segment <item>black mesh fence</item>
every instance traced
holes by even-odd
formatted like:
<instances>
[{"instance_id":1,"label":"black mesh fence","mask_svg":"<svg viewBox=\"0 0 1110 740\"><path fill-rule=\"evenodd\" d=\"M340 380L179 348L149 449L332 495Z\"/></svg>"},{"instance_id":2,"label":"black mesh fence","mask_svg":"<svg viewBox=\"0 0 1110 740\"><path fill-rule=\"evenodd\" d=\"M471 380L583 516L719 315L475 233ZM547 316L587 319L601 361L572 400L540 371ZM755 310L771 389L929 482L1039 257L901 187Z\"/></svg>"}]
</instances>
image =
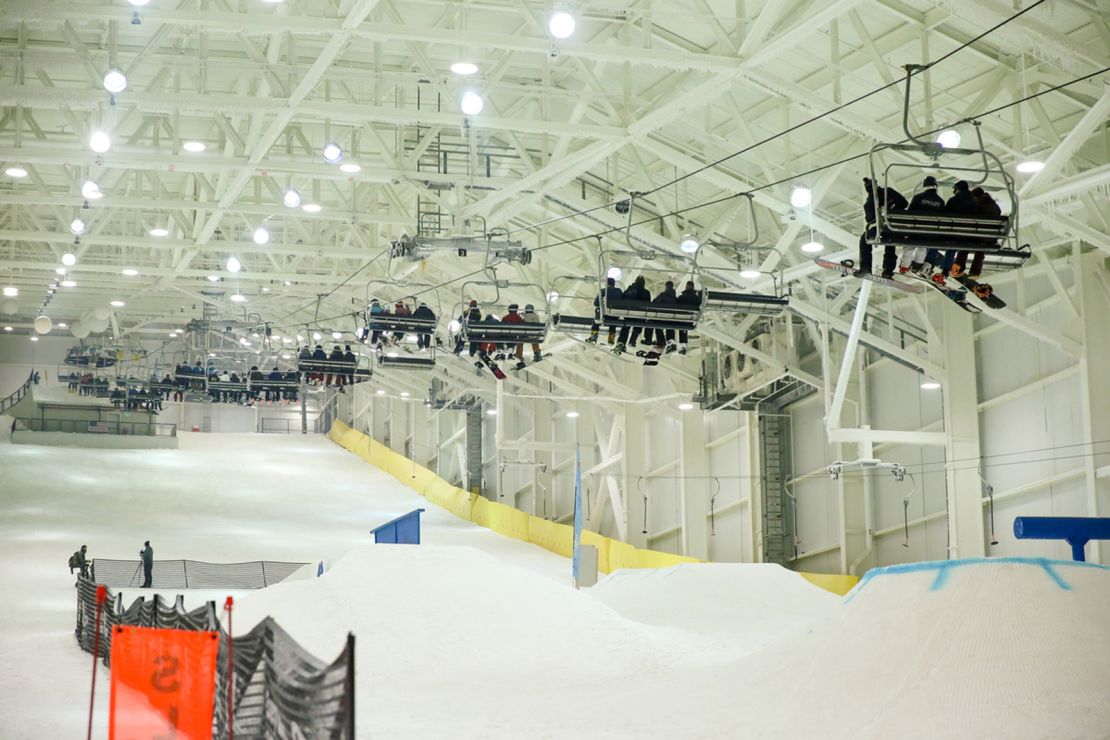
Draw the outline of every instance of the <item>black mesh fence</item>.
<instances>
[{"instance_id":1,"label":"black mesh fence","mask_svg":"<svg viewBox=\"0 0 1110 740\"><path fill-rule=\"evenodd\" d=\"M257 561L238 563L209 563L191 560L156 560L152 567L152 587L166 589L203 589L207 588L230 589L252 589L263 588L280 582L306 564L300 563L273 561ZM120 560L96 558L92 562L92 576L97 583L116 588L139 587L144 583L140 560Z\"/></svg>"},{"instance_id":2,"label":"black mesh fence","mask_svg":"<svg viewBox=\"0 0 1110 740\"><path fill-rule=\"evenodd\" d=\"M302 648L271 618L266 618L247 633L231 640L234 680L231 713L235 738L274 738L278 740L354 740L354 636L349 634L346 645L337 658L328 665ZM121 596L109 594L101 614L99 654L104 665L109 665L113 626L122 625L220 632L213 725L213 738L228 738L228 636L219 623L214 601L187 613L180 594L172 604L155 594L148 600L141 597L125 608ZM96 640L96 582L90 579L79 579L75 636L82 650L93 654Z\"/></svg>"}]
</instances>

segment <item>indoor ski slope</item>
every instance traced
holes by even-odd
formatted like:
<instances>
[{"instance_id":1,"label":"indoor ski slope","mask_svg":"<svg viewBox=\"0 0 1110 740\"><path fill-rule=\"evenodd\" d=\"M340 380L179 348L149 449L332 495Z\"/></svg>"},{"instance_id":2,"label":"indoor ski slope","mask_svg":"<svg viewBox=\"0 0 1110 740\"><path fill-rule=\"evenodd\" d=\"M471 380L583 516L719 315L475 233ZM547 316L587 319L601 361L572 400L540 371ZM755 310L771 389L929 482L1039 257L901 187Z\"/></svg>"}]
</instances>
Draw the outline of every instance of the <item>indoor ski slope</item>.
<instances>
[{"instance_id":1,"label":"indoor ski slope","mask_svg":"<svg viewBox=\"0 0 1110 740\"><path fill-rule=\"evenodd\" d=\"M348 629L358 636L359 737L650 737L1108 737L1110 706L1103 698L1110 679L1110 571L1104 568L993 561L938 572L919 565L904 572L878 572L843 601L773 566L680 566L666 570L616 573L592 591L571 589L566 559L456 519L322 437L183 434L180 450L128 451L0 445L0 585L9 602L0 613L0 696L4 704L0 738L77 737L84 729L90 659L73 640L74 594L65 558L83 542L94 557L132 557L149 537L158 558L328 560L333 567L320 579L296 580L238 597L237 634L270 613L303 645L327 661L339 651ZM423 547L368 545L368 529L402 512L426 506ZM107 680L101 680L97 714L107 713Z\"/></svg>"}]
</instances>

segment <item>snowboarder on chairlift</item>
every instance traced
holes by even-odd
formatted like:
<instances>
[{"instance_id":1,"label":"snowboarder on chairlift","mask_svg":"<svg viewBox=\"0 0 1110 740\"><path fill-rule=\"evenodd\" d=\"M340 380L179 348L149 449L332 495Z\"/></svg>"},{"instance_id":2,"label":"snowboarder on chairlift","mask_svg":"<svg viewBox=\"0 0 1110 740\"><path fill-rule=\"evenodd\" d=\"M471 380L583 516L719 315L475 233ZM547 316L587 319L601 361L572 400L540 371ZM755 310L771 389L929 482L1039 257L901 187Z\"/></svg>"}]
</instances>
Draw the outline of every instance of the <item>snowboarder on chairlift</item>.
<instances>
[{"instance_id":1,"label":"snowboarder on chairlift","mask_svg":"<svg viewBox=\"0 0 1110 740\"><path fill-rule=\"evenodd\" d=\"M540 319L535 310L533 304L526 304L523 316L525 321L529 323L541 323ZM540 345L534 342L530 345L533 351L533 362L540 362L543 358Z\"/></svg>"},{"instance_id":2,"label":"snowboarder on chairlift","mask_svg":"<svg viewBox=\"0 0 1110 740\"><path fill-rule=\"evenodd\" d=\"M651 301L651 293L646 289L646 279L642 275L635 278L633 283L622 295L623 300L647 303ZM621 327L617 342L612 352L618 355L623 353L630 342L631 346L635 347L642 331L640 327L632 328L626 325Z\"/></svg>"},{"instance_id":3,"label":"snowboarder on chairlift","mask_svg":"<svg viewBox=\"0 0 1110 740\"><path fill-rule=\"evenodd\" d=\"M938 250L924 247L905 247L899 269L902 274L912 271L921 277L928 278L936 266L940 264L942 256ZM938 184L936 178L930 175L925 177L922 184L922 190L912 197L908 210L912 213L931 213L942 212L946 209L944 200L937 191Z\"/></svg>"},{"instance_id":4,"label":"snowboarder on chairlift","mask_svg":"<svg viewBox=\"0 0 1110 740\"><path fill-rule=\"evenodd\" d=\"M876 236L877 210L886 206L887 211L899 211L907 209L909 203L901 193L890 187L883 188L874 184L870 178L864 177L863 181L867 197L864 204L866 227L859 240L859 261L856 266L855 275L859 277L872 272L872 246L867 240ZM897 256L894 244L887 244L884 250L882 272L882 277L888 279L892 278L897 262Z\"/></svg>"},{"instance_id":5,"label":"snowboarder on chairlift","mask_svg":"<svg viewBox=\"0 0 1110 740\"><path fill-rule=\"evenodd\" d=\"M604 297L606 304L610 304L614 301L621 299L623 295L622 291L616 284L614 277L607 277L606 282L606 286L594 300L595 312L595 316L599 321L600 317L600 301ZM596 344L600 328L600 323L594 323L591 327L590 335L586 342ZM613 345L616 335L616 328L611 326L608 329L608 343Z\"/></svg>"}]
</instances>

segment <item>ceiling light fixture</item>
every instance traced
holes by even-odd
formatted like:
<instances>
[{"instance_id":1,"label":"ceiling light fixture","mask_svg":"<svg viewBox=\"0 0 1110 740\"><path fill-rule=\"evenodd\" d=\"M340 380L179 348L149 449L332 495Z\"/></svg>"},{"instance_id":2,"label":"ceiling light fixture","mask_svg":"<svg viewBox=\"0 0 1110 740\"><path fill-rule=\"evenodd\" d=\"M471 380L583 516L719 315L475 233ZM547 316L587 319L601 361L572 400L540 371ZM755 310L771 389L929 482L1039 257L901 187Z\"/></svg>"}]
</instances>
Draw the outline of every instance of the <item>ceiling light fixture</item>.
<instances>
[{"instance_id":1,"label":"ceiling light fixture","mask_svg":"<svg viewBox=\"0 0 1110 740\"><path fill-rule=\"evenodd\" d=\"M19 293L19 289L14 286L8 286L3 288L3 295L6 297L17 297Z\"/></svg>"},{"instance_id":2,"label":"ceiling light fixture","mask_svg":"<svg viewBox=\"0 0 1110 740\"><path fill-rule=\"evenodd\" d=\"M332 339L334 340L338 340L342 337L342 333L337 331L333 331L331 334Z\"/></svg>"},{"instance_id":3,"label":"ceiling light fixture","mask_svg":"<svg viewBox=\"0 0 1110 740\"><path fill-rule=\"evenodd\" d=\"M68 253L64 253L61 259L62 263L67 266L74 266L77 262L77 256L70 252L66 252Z\"/></svg>"},{"instance_id":4,"label":"ceiling light fixture","mask_svg":"<svg viewBox=\"0 0 1110 740\"><path fill-rule=\"evenodd\" d=\"M548 303L554 303L560 300L560 294L556 291L552 291L547 294L547 299Z\"/></svg>"},{"instance_id":5,"label":"ceiling light fixture","mask_svg":"<svg viewBox=\"0 0 1110 740\"><path fill-rule=\"evenodd\" d=\"M354 174L360 172L362 168L356 163L345 163L340 165L339 169L343 172L350 174Z\"/></svg>"},{"instance_id":6,"label":"ceiling light fixture","mask_svg":"<svg viewBox=\"0 0 1110 740\"><path fill-rule=\"evenodd\" d=\"M13 327L9 325L8 326L4 326L4 331L7 332L11 332L13 331Z\"/></svg>"},{"instance_id":7,"label":"ceiling light fixture","mask_svg":"<svg viewBox=\"0 0 1110 740\"><path fill-rule=\"evenodd\" d=\"M28 173L25 169L17 166L13 166L5 169L5 174L11 177L16 178L23 178L27 177Z\"/></svg>"},{"instance_id":8,"label":"ceiling light fixture","mask_svg":"<svg viewBox=\"0 0 1110 740\"><path fill-rule=\"evenodd\" d=\"M71 232L76 235L82 234L85 230L85 225L84 221L79 218L75 218L71 223L69 227Z\"/></svg>"},{"instance_id":9,"label":"ceiling light fixture","mask_svg":"<svg viewBox=\"0 0 1110 740\"><path fill-rule=\"evenodd\" d=\"M689 402L685 402L678 404L678 409L684 411L688 411L693 409L694 405Z\"/></svg>"},{"instance_id":10,"label":"ceiling light fixture","mask_svg":"<svg viewBox=\"0 0 1110 740\"><path fill-rule=\"evenodd\" d=\"M679 243L680 248L684 253L691 254L696 253L700 246L699 241L695 235L691 234L684 234Z\"/></svg>"},{"instance_id":11,"label":"ceiling light fixture","mask_svg":"<svg viewBox=\"0 0 1110 740\"><path fill-rule=\"evenodd\" d=\"M121 271L121 274L125 276L132 277L139 275L138 270L131 268L126 268Z\"/></svg>"},{"instance_id":12,"label":"ceiling light fixture","mask_svg":"<svg viewBox=\"0 0 1110 740\"><path fill-rule=\"evenodd\" d=\"M607 278L611 278L615 281L620 280L623 274L623 272L621 268L613 266L607 270L606 274Z\"/></svg>"},{"instance_id":13,"label":"ceiling light fixture","mask_svg":"<svg viewBox=\"0 0 1110 740\"><path fill-rule=\"evenodd\" d=\"M64 322L60 322L56 325L60 328L68 328L68 324Z\"/></svg>"},{"instance_id":14,"label":"ceiling light fixture","mask_svg":"<svg viewBox=\"0 0 1110 740\"><path fill-rule=\"evenodd\" d=\"M575 411L569 411L566 413L566 417L572 419L578 418L580 416L579 412Z\"/></svg>"},{"instance_id":15,"label":"ceiling light fixture","mask_svg":"<svg viewBox=\"0 0 1110 740\"><path fill-rule=\"evenodd\" d=\"M478 70L478 66L470 62L461 61L453 64L449 67L452 73L462 76L467 76L475 74Z\"/></svg>"},{"instance_id":16,"label":"ceiling light fixture","mask_svg":"<svg viewBox=\"0 0 1110 740\"><path fill-rule=\"evenodd\" d=\"M186 151L192 153L203 153L206 149L206 144L202 142L193 140L194 141L187 141L182 144L182 148Z\"/></svg>"},{"instance_id":17,"label":"ceiling light fixture","mask_svg":"<svg viewBox=\"0 0 1110 740\"><path fill-rule=\"evenodd\" d=\"M100 190L98 185L93 180L86 180L82 185L81 190L82 196L88 200L96 200L102 198L103 194Z\"/></svg>"},{"instance_id":18,"label":"ceiling light fixture","mask_svg":"<svg viewBox=\"0 0 1110 740\"><path fill-rule=\"evenodd\" d=\"M566 39L573 35L576 27L576 19L572 14L564 10L558 10L549 14L548 21L548 29L551 35L557 39Z\"/></svg>"},{"instance_id":19,"label":"ceiling light fixture","mask_svg":"<svg viewBox=\"0 0 1110 740\"><path fill-rule=\"evenodd\" d=\"M1045 167L1045 163L1043 161L1035 159L1028 159L1017 164L1016 169L1019 172L1027 174L1035 173L1040 171Z\"/></svg>"},{"instance_id":20,"label":"ceiling light fixture","mask_svg":"<svg viewBox=\"0 0 1110 740\"><path fill-rule=\"evenodd\" d=\"M333 164L341 160L343 153L341 147L337 144L333 142L327 142L322 149L322 155L325 161Z\"/></svg>"},{"instance_id":21,"label":"ceiling light fixture","mask_svg":"<svg viewBox=\"0 0 1110 740\"><path fill-rule=\"evenodd\" d=\"M801 251L811 254L821 252L824 248L823 244L816 241L810 241L801 245Z\"/></svg>"},{"instance_id":22,"label":"ceiling light fixture","mask_svg":"<svg viewBox=\"0 0 1110 740\"><path fill-rule=\"evenodd\" d=\"M322 338L322 336L320 332L313 332L312 336L314 341L319 342Z\"/></svg>"},{"instance_id":23,"label":"ceiling light fixture","mask_svg":"<svg viewBox=\"0 0 1110 740\"><path fill-rule=\"evenodd\" d=\"M941 384L935 381L931 380L926 380L920 383L920 388L924 390L935 390L940 388Z\"/></svg>"},{"instance_id":24,"label":"ceiling light fixture","mask_svg":"<svg viewBox=\"0 0 1110 740\"><path fill-rule=\"evenodd\" d=\"M790 193L790 202L793 207L798 208L805 208L811 205L812 199L812 192L807 186L801 185L794 186Z\"/></svg>"},{"instance_id":25,"label":"ceiling light fixture","mask_svg":"<svg viewBox=\"0 0 1110 740\"><path fill-rule=\"evenodd\" d=\"M111 306L117 308L122 308L127 304L121 300L113 300L109 302Z\"/></svg>"},{"instance_id":26,"label":"ceiling light fixture","mask_svg":"<svg viewBox=\"0 0 1110 740\"><path fill-rule=\"evenodd\" d=\"M239 260L234 256L229 256L226 262L226 268L228 272L234 273L238 273L241 269L241 264Z\"/></svg>"},{"instance_id":27,"label":"ceiling light fixture","mask_svg":"<svg viewBox=\"0 0 1110 740\"><path fill-rule=\"evenodd\" d=\"M254 230L252 236L253 242L259 245L263 245L268 243L270 239L270 233L265 227L259 227Z\"/></svg>"},{"instance_id":28,"label":"ceiling light fixture","mask_svg":"<svg viewBox=\"0 0 1110 740\"><path fill-rule=\"evenodd\" d=\"M96 153L104 153L110 150L112 144L110 136L105 132L101 130L96 130L91 135L89 141L90 148Z\"/></svg>"},{"instance_id":29,"label":"ceiling light fixture","mask_svg":"<svg viewBox=\"0 0 1110 740\"><path fill-rule=\"evenodd\" d=\"M484 107L484 100L477 92L469 90L464 92L460 100L460 108L465 115L472 116L480 114Z\"/></svg>"},{"instance_id":30,"label":"ceiling light fixture","mask_svg":"<svg viewBox=\"0 0 1110 740\"><path fill-rule=\"evenodd\" d=\"M67 270L63 267L57 267L54 272L58 275L63 276L67 274Z\"/></svg>"},{"instance_id":31,"label":"ceiling light fixture","mask_svg":"<svg viewBox=\"0 0 1110 740\"><path fill-rule=\"evenodd\" d=\"M243 303L247 300L245 296L239 293L236 293L229 297L231 301L237 303Z\"/></svg>"},{"instance_id":32,"label":"ceiling light fixture","mask_svg":"<svg viewBox=\"0 0 1110 740\"><path fill-rule=\"evenodd\" d=\"M77 284L75 281L66 279L60 282L60 286L66 288L73 288L77 286Z\"/></svg>"},{"instance_id":33,"label":"ceiling light fixture","mask_svg":"<svg viewBox=\"0 0 1110 740\"><path fill-rule=\"evenodd\" d=\"M958 131L950 128L939 133L936 138L936 142L945 148L958 148L961 142L961 136Z\"/></svg>"},{"instance_id":34,"label":"ceiling light fixture","mask_svg":"<svg viewBox=\"0 0 1110 740\"><path fill-rule=\"evenodd\" d=\"M282 200L284 205L289 208L295 208L301 205L301 197L300 192L293 188L289 188L284 192Z\"/></svg>"},{"instance_id":35,"label":"ceiling light fixture","mask_svg":"<svg viewBox=\"0 0 1110 740\"><path fill-rule=\"evenodd\" d=\"M302 206L302 208L305 212L312 213L318 213L322 211L322 206L318 204L314 203L307 203Z\"/></svg>"},{"instance_id":36,"label":"ceiling light fixture","mask_svg":"<svg viewBox=\"0 0 1110 740\"><path fill-rule=\"evenodd\" d=\"M757 269L753 268L743 268L739 274L741 278L752 280L757 279L763 274Z\"/></svg>"},{"instance_id":37,"label":"ceiling light fixture","mask_svg":"<svg viewBox=\"0 0 1110 740\"><path fill-rule=\"evenodd\" d=\"M207 276L207 280L214 283L220 281L220 275L210 274Z\"/></svg>"},{"instance_id":38,"label":"ceiling light fixture","mask_svg":"<svg viewBox=\"0 0 1110 740\"><path fill-rule=\"evenodd\" d=\"M387 392L383 389L379 389L375 391L376 395L380 396L384 396Z\"/></svg>"},{"instance_id":39,"label":"ceiling light fixture","mask_svg":"<svg viewBox=\"0 0 1110 740\"><path fill-rule=\"evenodd\" d=\"M102 80L103 87L109 92L115 94L122 92L127 86L127 79L123 72L116 68L110 68L105 73Z\"/></svg>"},{"instance_id":40,"label":"ceiling light fixture","mask_svg":"<svg viewBox=\"0 0 1110 740\"><path fill-rule=\"evenodd\" d=\"M406 391L401 391L399 395L403 398L408 398L410 397L410 393Z\"/></svg>"},{"instance_id":41,"label":"ceiling light fixture","mask_svg":"<svg viewBox=\"0 0 1110 740\"><path fill-rule=\"evenodd\" d=\"M148 4L150 0L129 0L130 4L135 7L142 7Z\"/></svg>"},{"instance_id":42,"label":"ceiling light fixture","mask_svg":"<svg viewBox=\"0 0 1110 740\"><path fill-rule=\"evenodd\" d=\"M161 227L156 227L149 230L149 235L151 236L160 238L168 236L169 232L168 229Z\"/></svg>"}]
</instances>

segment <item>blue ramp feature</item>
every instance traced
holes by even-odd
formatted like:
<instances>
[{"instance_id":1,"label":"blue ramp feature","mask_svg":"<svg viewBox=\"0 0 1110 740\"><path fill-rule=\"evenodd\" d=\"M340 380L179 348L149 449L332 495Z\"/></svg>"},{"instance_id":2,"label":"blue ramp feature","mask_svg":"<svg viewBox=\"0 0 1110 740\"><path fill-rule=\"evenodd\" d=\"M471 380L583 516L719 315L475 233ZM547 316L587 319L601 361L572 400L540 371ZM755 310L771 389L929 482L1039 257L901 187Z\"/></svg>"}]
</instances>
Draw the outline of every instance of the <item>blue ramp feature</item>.
<instances>
[{"instance_id":1,"label":"blue ramp feature","mask_svg":"<svg viewBox=\"0 0 1110 740\"><path fill-rule=\"evenodd\" d=\"M1073 559L1081 562L1085 561L1085 546L1089 540L1110 540L1110 518L1080 517L1016 517L1013 526L1015 537L1019 539L1051 539L1064 540L1071 546Z\"/></svg>"},{"instance_id":2,"label":"blue ramp feature","mask_svg":"<svg viewBox=\"0 0 1110 740\"><path fill-rule=\"evenodd\" d=\"M419 508L394 519L370 531L374 535L375 543L398 544L420 544L420 515L425 509Z\"/></svg>"}]
</instances>

